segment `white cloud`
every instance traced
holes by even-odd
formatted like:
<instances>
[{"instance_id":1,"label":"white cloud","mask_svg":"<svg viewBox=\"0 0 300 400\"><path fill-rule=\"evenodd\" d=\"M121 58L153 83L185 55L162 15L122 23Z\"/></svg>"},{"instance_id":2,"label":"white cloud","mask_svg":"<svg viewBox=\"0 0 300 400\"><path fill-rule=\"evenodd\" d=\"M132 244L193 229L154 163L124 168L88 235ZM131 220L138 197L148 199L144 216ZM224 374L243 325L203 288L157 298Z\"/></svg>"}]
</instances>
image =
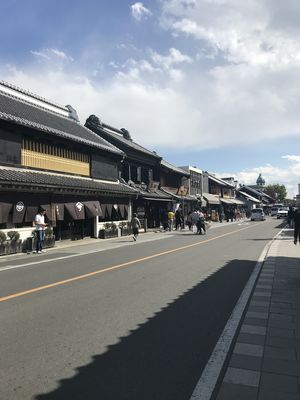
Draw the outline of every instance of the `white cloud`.
<instances>
[{"instance_id":1,"label":"white cloud","mask_svg":"<svg viewBox=\"0 0 300 400\"><path fill-rule=\"evenodd\" d=\"M144 3L138 2L130 6L132 15L135 20L140 21L144 18L150 17L152 14L153 13L142 4Z\"/></svg>"},{"instance_id":2,"label":"white cloud","mask_svg":"<svg viewBox=\"0 0 300 400\"><path fill-rule=\"evenodd\" d=\"M192 58L187 55L181 53L178 49L174 48L170 48L169 50L169 54L165 56L162 55L156 52L152 51L151 54L152 61L157 65L165 69L169 69L172 65L176 64L187 63L192 63Z\"/></svg>"},{"instance_id":3,"label":"white cloud","mask_svg":"<svg viewBox=\"0 0 300 400\"><path fill-rule=\"evenodd\" d=\"M64 52L57 49L51 48L47 49L44 49L40 51L36 51L32 50L31 53L39 59L44 60L51 60L70 61L74 61L72 57L66 55Z\"/></svg>"},{"instance_id":4,"label":"white cloud","mask_svg":"<svg viewBox=\"0 0 300 400\"><path fill-rule=\"evenodd\" d=\"M300 163L300 156L294 155L286 155L281 157L284 159L288 159L290 161L295 161ZM299 179L300 181L300 176Z\"/></svg>"},{"instance_id":5,"label":"white cloud","mask_svg":"<svg viewBox=\"0 0 300 400\"><path fill-rule=\"evenodd\" d=\"M281 157L289 160L294 162L288 164L283 168L278 167L272 164L268 164L257 167L250 169L246 169L236 173L230 173L226 172L216 174L220 177L233 176L237 179L240 184L251 185L255 184L259 173L261 173L266 182L266 185L273 184L283 184L286 186L289 198L294 198L295 195L298 194L298 185L300 182L300 156L283 156Z\"/></svg>"},{"instance_id":6,"label":"white cloud","mask_svg":"<svg viewBox=\"0 0 300 400\"><path fill-rule=\"evenodd\" d=\"M253 0L249 3L235 0L199 0L193 3L193 7L186 7L185 2L181 0L171 0L163 3L163 17L161 21L163 26L175 34L189 37L202 42L207 46L218 50L221 56L231 63L245 63L249 65L265 65L277 69L283 68L288 65L298 65L300 60L300 41L295 39L295 35L299 36L299 29L293 25L294 15L299 15L299 5L293 0L286 1L284 8L279 0ZM279 20L285 18L284 24Z\"/></svg>"}]
</instances>

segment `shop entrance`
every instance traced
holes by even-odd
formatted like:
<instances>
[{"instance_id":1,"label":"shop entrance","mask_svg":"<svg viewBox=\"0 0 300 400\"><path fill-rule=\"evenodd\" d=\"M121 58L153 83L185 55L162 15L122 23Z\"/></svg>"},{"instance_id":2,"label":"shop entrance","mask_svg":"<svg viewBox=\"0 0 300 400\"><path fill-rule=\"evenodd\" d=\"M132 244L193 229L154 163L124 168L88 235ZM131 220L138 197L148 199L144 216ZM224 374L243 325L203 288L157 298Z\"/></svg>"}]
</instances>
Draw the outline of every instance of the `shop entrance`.
<instances>
[{"instance_id":1,"label":"shop entrance","mask_svg":"<svg viewBox=\"0 0 300 400\"><path fill-rule=\"evenodd\" d=\"M56 240L79 240L85 237L94 237L94 222L93 218L89 218L84 220L80 220L66 221L68 220L61 221L57 221L56 227L53 228Z\"/></svg>"}]
</instances>

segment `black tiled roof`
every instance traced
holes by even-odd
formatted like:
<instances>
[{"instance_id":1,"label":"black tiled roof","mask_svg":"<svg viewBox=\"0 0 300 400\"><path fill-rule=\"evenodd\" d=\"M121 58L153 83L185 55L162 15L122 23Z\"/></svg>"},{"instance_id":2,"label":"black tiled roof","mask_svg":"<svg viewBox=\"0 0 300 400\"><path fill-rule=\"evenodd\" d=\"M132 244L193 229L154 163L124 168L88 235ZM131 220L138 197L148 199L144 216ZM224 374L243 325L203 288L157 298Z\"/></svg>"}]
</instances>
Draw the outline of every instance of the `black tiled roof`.
<instances>
[{"instance_id":1,"label":"black tiled roof","mask_svg":"<svg viewBox=\"0 0 300 400\"><path fill-rule=\"evenodd\" d=\"M184 170L179 167L175 166L164 160L162 160L161 163L161 165L167 169L171 170L185 176L190 176L190 173Z\"/></svg>"},{"instance_id":2,"label":"black tiled roof","mask_svg":"<svg viewBox=\"0 0 300 400\"><path fill-rule=\"evenodd\" d=\"M158 198L165 199L170 199L168 200L172 201L172 196L163 191L159 189L157 189L153 191L144 191L140 190L140 192L143 198L147 198L160 199Z\"/></svg>"},{"instance_id":3,"label":"black tiled roof","mask_svg":"<svg viewBox=\"0 0 300 400\"><path fill-rule=\"evenodd\" d=\"M122 154L124 153L90 130L74 120L63 116L59 114L8 94L2 92L0 87L0 119L13 122L19 125L30 127L34 129L77 142L117 154Z\"/></svg>"},{"instance_id":4,"label":"black tiled roof","mask_svg":"<svg viewBox=\"0 0 300 400\"><path fill-rule=\"evenodd\" d=\"M32 185L36 185L40 187L49 187L67 189L71 189L96 191L114 194L121 194L134 195L138 193L138 191L124 184L120 183L117 184L89 179L82 178L49 173L49 174L13 168L0 168L0 187L8 183L12 185L17 184Z\"/></svg>"},{"instance_id":5,"label":"black tiled roof","mask_svg":"<svg viewBox=\"0 0 300 400\"><path fill-rule=\"evenodd\" d=\"M90 116L87 120L85 124L88 128L92 130L106 140L110 141L112 139L117 142L126 146L127 147L143 153L155 158L159 160L162 158L154 152L147 149L131 140L132 139L127 139L123 137L123 132L120 130L104 123L100 123L100 120L94 116Z\"/></svg>"}]
</instances>

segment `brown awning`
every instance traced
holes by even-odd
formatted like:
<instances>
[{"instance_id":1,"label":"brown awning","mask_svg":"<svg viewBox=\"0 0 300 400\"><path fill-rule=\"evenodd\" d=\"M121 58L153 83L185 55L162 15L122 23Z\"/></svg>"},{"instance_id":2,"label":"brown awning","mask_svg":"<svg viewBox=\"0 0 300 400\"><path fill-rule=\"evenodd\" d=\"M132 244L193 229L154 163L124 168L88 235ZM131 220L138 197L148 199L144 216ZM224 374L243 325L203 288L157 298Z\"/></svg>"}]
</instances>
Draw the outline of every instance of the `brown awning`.
<instances>
[{"instance_id":1,"label":"brown awning","mask_svg":"<svg viewBox=\"0 0 300 400\"><path fill-rule=\"evenodd\" d=\"M40 206L46 211L45 215L46 215L48 219L51 219L51 208L50 204L44 204Z\"/></svg>"},{"instance_id":2,"label":"brown awning","mask_svg":"<svg viewBox=\"0 0 300 400\"><path fill-rule=\"evenodd\" d=\"M35 216L37 215L38 210L38 206L28 206L26 209L25 218L25 222L33 222L35 220Z\"/></svg>"},{"instance_id":3,"label":"brown awning","mask_svg":"<svg viewBox=\"0 0 300 400\"><path fill-rule=\"evenodd\" d=\"M63 221L64 219L64 204L58 203L57 205L57 202L54 206L56 215L56 220L59 221Z\"/></svg>"},{"instance_id":4,"label":"brown awning","mask_svg":"<svg viewBox=\"0 0 300 400\"><path fill-rule=\"evenodd\" d=\"M0 223L4 223L8 222L8 220L9 214L12 208L12 204L11 203L7 203L1 202L0 205Z\"/></svg>"},{"instance_id":5,"label":"brown awning","mask_svg":"<svg viewBox=\"0 0 300 400\"><path fill-rule=\"evenodd\" d=\"M224 198L220 198L220 201L225 204L229 205L233 205L234 203L230 200L232 199Z\"/></svg>"},{"instance_id":6,"label":"brown awning","mask_svg":"<svg viewBox=\"0 0 300 400\"><path fill-rule=\"evenodd\" d=\"M26 208L25 204L21 201L20 201L13 205L13 223L21 223L23 222L26 210Z\"/></svg>"},{"instance_id":7,"label":"brown awning","mask_svg":"<svg viewBox=\"0 0 300 400\"><path fill-rule=\"evenodd\" d=\"M102 216L102 210L99 201L84 201L83 203L85 207L86 217L88 218L92 218L98 216Z\"/></svg>"},{"instance_id":8,"label":"brown awning","mask_svg":"<svg viewBox=\"0 0 300 400\"><path fill-rule=\"evenodd\" d=\"M108 213L108 216L111 217L112 213L112 211L113 205L111 204L106 204L106 208Z\"/></svg>"},{"instance_id":9,"label":"brown awning","mask_svg":"<svg viewBox=\"0 0 300 400\"><path fill-rule=\"evenodd\" d=\"M123 219L125 218L125 205L123 204L119 204L119 210L120 214Z\"/></svg>"},{"instance_id":10,"label":"brown awning","mask_svg":"<svg viewBox=\"0 0 300 400\"><path fill-rule=\"evenodd\" d=\"M74 203L65 203L65 209L66 209L68 213L70 218L73 220L81 220L85 219L85 208L83 204L84 203L78 202Z\"/></svg>"},{"instance_id":11,"label":"brown awning","mask_svg":"<svg viewBox=\"0 0 300 400\"><path fill-rule=\"evenodd\" d=\"M220 203L219 197L214 196L213 194L207 193L203 193L203 196L208 203L210 204L219 205Z\"/></svg>"}]
</instances>

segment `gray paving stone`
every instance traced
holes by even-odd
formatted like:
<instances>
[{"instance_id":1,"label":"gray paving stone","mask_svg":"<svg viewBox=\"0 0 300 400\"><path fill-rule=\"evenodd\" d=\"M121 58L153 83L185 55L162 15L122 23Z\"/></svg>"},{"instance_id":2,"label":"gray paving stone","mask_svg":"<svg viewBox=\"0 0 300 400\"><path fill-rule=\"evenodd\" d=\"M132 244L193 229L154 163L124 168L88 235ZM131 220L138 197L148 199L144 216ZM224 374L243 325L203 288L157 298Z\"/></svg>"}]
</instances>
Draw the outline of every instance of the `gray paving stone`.
<instances>
[{"instance_id":1,"label":"gray paving stone","mask_svg":"<svg viewBox=\"0 0 300 400\"><path fill-rule=\"evenodd\" d=\"M266 274L264 274L264 275L260 277L257 283L258 284L262 283L263 284L272 284L273 286L274 280L274 274L270 273Z\"/></svg>"},{"instance_id":2,"label":"gray paving stone","mask_svg":"<svg viewBox=\"0 0 300 400\"><path fill-rule=\"evenodd\" d=\"M245 324L243 324L240 331L242 333L246 333L260 335L266 335L267 330L266 329L265 327L249 325Z\"/></svg>"},{"instance_id":3,"label":"gray paving stone","mask_svg":"<svg viewBox=\"0 0 300 400\"><path fill-rule=\"evenodd\" d=\"M270 304L270 302L268 301L251 301L249 306L251 307L252 306L262 307L265 308L269 308Z\"/></svg>"},{"instance_id":4,"label":"gray paving stone","mask_svg":"<svg viewBox=\"0 0 300 400\"><path fill-rule=\"evenodd\" d=\"M245 318L243 322L244 324L256 326L261 326L266 327L268 322L269 321L265 319L253 318Z\"/></svg>"},{"instance_id":5,"label":"gray paving stone","mask_svg":"<svg viewBox=\"0 0 300 400\"><path fill-rule=\"evenodd\" d=\"M272 390L274 391L279 390L282 392L292 393L296 393L298 392L298 388L297 379L296 377L284 375L268 373L266 372L262 372L261 375L260 386L259 384L260 389Z\"/></svg>"},{"instance_id":6,"label":"gray paving stone","mask_svg":"<svg viewBox=\"0 0 300 400\"><path fill-rule=\"evenodd\" d=\"M272 307L274 307L286 309L291 309L292 307L292 303L290 302L278 302L271 300L270 305Z\"/></svg>"},{"instance_id":7,"label":"gray paving stone","mask_svg":"<svg viewBox=\"0 0 300 400\"><path fill-rule=\"evenodd\" d=\"M256 287L256 289L264 289L271 290L273 285L259 284L257 284Z\"/></svg>"},{"instance_id":8,"label":"gray paving stone","mask_svg":"<svg viewBox=\"0 0 300 400\"><path fill-rule=\"evenodd\" d=\"M258 387L259 383L260 376L260 372L255 371L236 368L229 367L226 372L223 382L237 384L249 386L254 387Z\"/></svg>"},{"instance_id":9,"label":"gray paving stone","mask_svg":"<svg viewBox=\"0 0 300 400\"><path fill-rule=\"evenodd\" d=\"M263 361L262 366L262 370L266 372L276 373L284 375L295 376L300 377L300 362L295 361L291 360L284 360L272 358L264 358Z\"/></svg>"},{"instance_id":10,"label":"gray paving stone","mask_svg":"<svg viewBox=\"0 0 300 400\"><path fill-rule=\"evenodd\" d=\"M259 312L249 311L247 312L245 317L248 318L253 318L268 319L268 313L266 312Z\"/></svg>"},{"instance_id":11,"label":"gray paving stone","mask_svg":"<svg viewBox=\"0 0 300 400\"><path fill-rule=\"evenodd\" d=\"M281 321L285 321L292 322L294 319L294 317L290 315L280 314L274 313L270 313L269 315L269 319L272 320Z\"/></svg>"},{"instance_id":12,"label":"gray paving stone","mask_svg":"<svg viewBox=\"0 0 300 400\"><path fill-rule=\"evenodd\" d=\"M269 307L265 307L252 305L252 303L251 303L248 309L247 310L247 311L254 312L264 312L268 313L269 311Z\"/></svg>"},{"instance_id":13,"label":"gray paving stone","mask_svg":"<svg viewBox=\"0 0 300 400\"><path fill-rule=\"evenodd\" d=\"M233 353L240 354L257 357L262 357L264 347L261 345L250 344L244 343L236 343L235 347L234 348Z\"/></svg>"},{"instance_id":14,"label":"gray paving stone","mask_svg":"<svg viewBox=\"0 0 300 400\"><path fill-rule=\"evenodd\" d=\"M291 315L296 316L294 315L299 315L299 311L294 309L290 309L278 307L273 307L271 304L269 312L270 311L272 313L276 313L280 314Z\"/></svg>"},{"instance_id":15,"label":"gray paving stone","mask_svg":"<svg viewBox=\"0 0 300 400\"><path fill-rule=\"evenodd\" d=\"M269 388L265 388L259 390L258 400L300 400L300 396L299 394L283 392L276 390L278 391L270 390ZM237 398L233 400L244 400L241 398Z\"/></svg>"},{"instance_id":16,"label":"gray paving stone","mask_svg":"<svg viewBox=\"0 0 300 400\"><path fill-rule=\"evenodd\" d=\"M249 355L237 354L233 353L230 359L229 363L229 367L231 367L243 369L247 369L252 370L259 371L261 370L262 362L262 357L248 356Z\"/></svg>"},{"instance_id":17,"label":"gray paving stone","mask_svg":"<svg viewBox=\"0 0 300 400\"><path fill-rule=\"evenodd\" d=\"M268 327L267 331L269 336L273 336L289 338L294 338L294 332L293 330L285 329L278 328Z\"/></svg>"},{"instance_id":18,"label":"gray paving stone","mask_svg":"<svg viewBox=\"0 0 300 400\"><path fill-rule=\"evenodd\" d=\"M291 298L289 296L283 295L279 295L273 292L271 299L271 302L277 302L286 303L290 303L292 304Z\"/></svg>"},{"instance_id":19,"label":"gray paving stone","mask_svg":"<svg viewBox=\"0 0 300 400\"><path fill-rule=\"evenodd\" d=\"M294 322L292 322L284 320L276 320L270 319L268 322L268 326L274 328L287 329L292 330L296 328L296 326Z\"/></svg>"},{"instance_id":20,"label":"gray paving stone","mask_svg":"<svg viewBox=\"0 0 300 400\"><path fill-rule=\"evenodd\" d=\"M256 400L258 392L257 388L234 384L227 383L223 383L219 391L217 398L217 400Z\"/></svg>"},{"instance_id":21,"label":"gray paving stone","mask_svg":"<svg viewBox=\"0 0 300 400\"><path fill-rule=\"evenodd\" d=\"M244 333L240 333L237 338L237 342L244 343L256 344L260 345L264 345L265 341L265 336L261 335L252 334Z\"/></svg>"},{"instance_id":22,"label":"gray paving stone","mask_svg":"<svg viewBox=\"0 0 300 400\"><path fill-rule=\"evenodd\" d=\"M296 352L294 348L285 348L269 346L265 346L264 353L264 357L269 357L279 359L292 360L296 360Z\"/></svg>"},{"instance_id":23,"label":"gray paving stone","mask_svg":"<svg viewBox=\"0 0 300 400\"><path fill-rule=\"evenodd\" d=\"M278 347L286 348L290 348L299 349L300 351L300 340L293 338L288 338L274 337L270 337L268 334L266 337L266 345Z\"/></svg>"},{"instance_id":24,"label":"gray paving stone","mask_svg":"<svg viewBox=\"0 0 300 400\"><path fill-rule=\"evenodd\" d=\"M271 292L270 290L266 290L262 291L262 290L259 291L255 290L254 294L253 292L253 297L265 297L267 298L271 297Z\"/></svg>"}]
</instances>

